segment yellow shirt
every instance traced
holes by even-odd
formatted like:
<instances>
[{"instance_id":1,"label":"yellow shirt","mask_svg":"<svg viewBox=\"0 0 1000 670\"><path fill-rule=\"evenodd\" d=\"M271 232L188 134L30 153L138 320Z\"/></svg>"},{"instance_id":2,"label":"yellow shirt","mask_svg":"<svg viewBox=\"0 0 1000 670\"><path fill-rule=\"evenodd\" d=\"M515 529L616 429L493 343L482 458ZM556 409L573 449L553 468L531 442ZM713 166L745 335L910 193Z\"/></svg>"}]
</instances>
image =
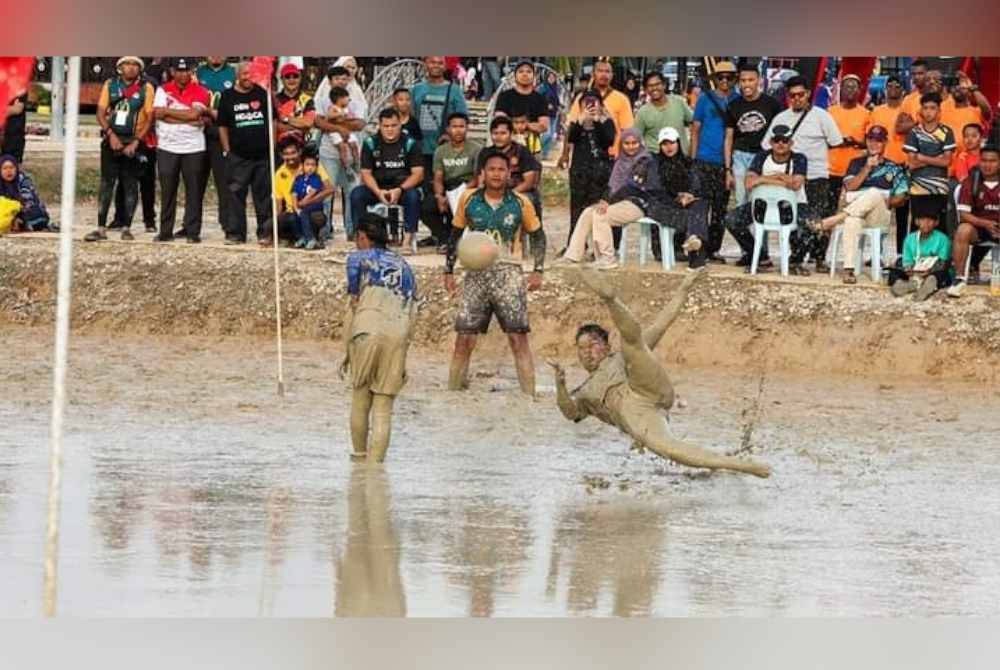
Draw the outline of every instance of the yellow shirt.
<instances>
[{"instance_id":1,"label":"yellow shirt","mask_svg":"<svg viewBox=\"0 0 1000 670\"><path fill-rule=\"evenodd\" d=\"M894 162L906 166L906 155L902 148L906 138L903 134L895 133L896 119L903 110L902 105L894 109L885 104L875 107L870 113L869 128L876 125L882 126L888 131L889 139L886 145L885 157Z\"/></svg>"},{"instance_id":2,"label":"yellow shirt","mask_svg":"<svg viewBox=\"0 0 1000 670\"><path fill-rule=\"evenodd\" d=\"M295 177L302 173L301 162L299 168L294 173L284 164L276 170L273 182L274 195L277 202L282 205L285 211L294 211L292 193L292 189ZM332 185L332 180L322 165L318 165L317 173L325 186L328 184Z\"/></svg>"},{"instance_id":3,"label":"yellow shirt","mask_svg":"<svg viewBox=\"0 0 1000 670\"><path fill-rule=\"evenodd\" d=\"M832 106L828 111L845 139L849 137L857 142L863 147L865 143L865 136L869 123L869 111L861 105L857 105L853 108L849 109L840 105ZM831 176L840 177L844 176L851 161L864 153L864 149L855 147L836 147L829 150L828 160L829 164L829 172Z\"/></svg>"},{"instance_id":4,"label":"yellow shirt","mask_svg":"<svg viewBox=\"0 0 1000 670\"><path fill-rule=\"evenodd\" d=\"M604 97L603 102L609 117L613 120L616 130L616 136L614 144L609 150L609 154L613 157L617 156L620 145L620 137L622 130L630 128L634 125L634 118L631 102L627 96L619 91L613 89ZM582 114L581 105L574 103L568 116L567 123L579 120Z\"/></svg>"}]
</instances>

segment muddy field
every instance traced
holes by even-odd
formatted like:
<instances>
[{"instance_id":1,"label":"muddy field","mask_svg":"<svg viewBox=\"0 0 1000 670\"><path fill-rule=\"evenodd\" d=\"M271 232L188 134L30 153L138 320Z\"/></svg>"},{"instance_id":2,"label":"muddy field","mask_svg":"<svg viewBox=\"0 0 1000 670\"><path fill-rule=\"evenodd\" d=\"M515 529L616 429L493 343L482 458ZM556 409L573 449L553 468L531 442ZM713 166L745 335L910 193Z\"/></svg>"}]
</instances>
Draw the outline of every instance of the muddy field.
<instances>
[{"instance_id":1,"label":"muddy field","mask_svg":"<svg viewBox=\"0 0 1000 670\"><path fill-rule=\"evenodd\" d=\"M535 402L518 395L512 367L503 357L479 357L471 390L458 395L445 390L446 369L441 358L415 356L411 382L398 403L390 460L377 472L348 463L347 391L335 372L342 353L334 343L296 340L288 348L288 395L281 401L275 395L273 341L256 337L75 336L70 358L59 612L79 616L235 616L820 615L997 615L1000 598L1000 504L1000 395L969 384L879 383L857 377L810 378L779 373L736 374L672 365L684 406L670 416L676 433L709 449L745 451L773 466L771 480L694 471L629 451L629 441L592 419L575 426L564 421L554 406L551 377L539 366L540 397ZM39 611L47 464L48 401L51 383L50 328L0 329L11 355L0 366L5 391L0 406L0 576L6 586L0 616L31 616Z\"/></svg>"}]
</instances>

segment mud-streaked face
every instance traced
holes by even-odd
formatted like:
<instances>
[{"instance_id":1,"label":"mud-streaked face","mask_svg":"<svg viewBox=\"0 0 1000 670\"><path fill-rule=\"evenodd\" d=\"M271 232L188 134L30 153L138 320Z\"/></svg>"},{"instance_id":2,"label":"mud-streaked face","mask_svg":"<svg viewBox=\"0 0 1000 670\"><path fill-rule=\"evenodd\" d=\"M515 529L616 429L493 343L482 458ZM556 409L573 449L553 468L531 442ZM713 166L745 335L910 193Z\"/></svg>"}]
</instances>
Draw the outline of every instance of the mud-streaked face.
<instances>
[{"instance_id":1,"label":"mud-streaked face","mask_svg":"<svg viewBox=\"0 0 1000 670\"><path fill-rule=\"evenodd\" d=\"M582 367L588 372L592 372L598 368L600 364L609 354L609 345L596 335L586 333L577 338L577 353L578 359Z\"/></svg>"}]
</instances>

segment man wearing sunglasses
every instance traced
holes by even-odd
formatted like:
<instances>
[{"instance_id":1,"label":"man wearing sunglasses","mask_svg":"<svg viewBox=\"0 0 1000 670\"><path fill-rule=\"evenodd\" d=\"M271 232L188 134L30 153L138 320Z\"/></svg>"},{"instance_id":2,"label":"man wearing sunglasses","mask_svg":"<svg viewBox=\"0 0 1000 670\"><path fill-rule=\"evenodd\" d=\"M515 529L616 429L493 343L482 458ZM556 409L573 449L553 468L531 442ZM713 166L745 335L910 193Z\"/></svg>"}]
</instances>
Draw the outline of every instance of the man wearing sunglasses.
<instances>
[{"instance_id":1,"label":"man wearing sunglasses","mask_svg":"<svg viewBox=\"0 0 1000 670\"><path fill-rule=\"evenodd\" d=\"M313 98L301 90L301 69L294 63L285 63L280 72L282 83L282 89L276 97L278 116L277 122L278 134L278 141L291 134L295 135L303 141L308 139L308 134L313 127L316 113Z\"/></svg>"},{"instance_id":2,"label":"man wearing sunglasses","mask_svg":"<svg viewBox=\"0 0 1000 670\"><path fill-rule=\"evenodd\" d=\"M771 150L771 139L777 127L782 126L790 129L789 137L794 140L795 151L804 155L807 160L807 170L805 186L806 197L812 213L820 219L831 215L829 192L829 149L843 144L844 139L836 123L827 111L811 104L811 91L805 77L795 76L786 81L786 89L790 107L775 117L762 143L764 150ZM829 270L824 258L829 236L824 234L815 238L807 251L816 263L816 271L821 273Z\"/></svg>"},{"instance_id":3,"label":"man wearing sunglasses","mask_svg":"<svg viewBox=\"0 0 1000 670\"><path fill-rule=\"evenodd\" d=\"M733 89L736 78L736 69L732 62L724 61L718 63L712 77L717 90L706 90L699 98L694 111L690 143L692 156L695 160L694 167L698 174L702 190L702 196L710 203L711 217L709 224L709 237L706 249L709 262L726 263L719 253L725 232L724 221L729 198L726 182L724 147L728 105L740 97Z\"/></svg>"}]
</instances>

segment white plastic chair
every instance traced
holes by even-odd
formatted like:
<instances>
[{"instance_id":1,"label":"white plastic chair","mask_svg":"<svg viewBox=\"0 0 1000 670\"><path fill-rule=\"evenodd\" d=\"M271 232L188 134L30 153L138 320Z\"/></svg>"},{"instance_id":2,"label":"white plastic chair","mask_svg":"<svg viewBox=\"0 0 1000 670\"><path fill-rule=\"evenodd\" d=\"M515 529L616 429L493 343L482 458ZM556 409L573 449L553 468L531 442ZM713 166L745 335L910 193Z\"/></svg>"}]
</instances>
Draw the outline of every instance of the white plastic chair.
<instances>
[{"instance_id":1,"label":"white plastic chair","mask_svg":"<svg viewBox=\"0 0 1000 670\"><path fill-rule=\"evenodd\" d=\"M675 264L674 241L675 229L647 217L642 217L633 224L622 226L619 250L619 261L623 266L626 261L627 250L628 230L631 225L638 225L640 231L639 240L639 266L646 264L647 252L652 251L652 228L657 227L659 234L662 267L665 272L671 270Z\"/></svg>"},{"instance_id":2,"label":"white plastic chair","mask_svg":"<svg viewBox=\"0 0 1000 670\"><path fill-rule=\"evenodd\" d=\"M991 249L991 263L995 268L1000 262L1000 245L990 240L985 242L980 242L970 246L965 265L963 277L964 282L968 282L969 276L971 269L972 252L974 247L982 247ZM961 183L954 188L953 197L957 208L959 196L961 188Z\"/></svg>"},{"instance_id":3,"label":"white plastic chair","mask_svg":"<svg viewBox=\"0 0 1000 670\"><path fill-rule=\"evenodd\" d=\"M759 260L762 249L764 237L768 232L777 232L779 236L781 274L786 277L789 273L790 251L790 234L797 230L798 199L795 192L785 187L768 184L756 186L750 193L749 200L752 218L754 205L757 200L763 200L767 205L763 222L753 221L754 248L751 265L751 274L757 274ZM792 213L792 222L786 225L781 224L778 205L779 201L786 201L791 205Z\"/></svg>"},{"instance_id":4,"label":"white plastic chair","mask_svg":"<svg viewBox=\"0 0 1000 670\"><path fill-rule=\"evenodd\" d=\"M879 227L866 227L861 229L861 234L858 238L858 247L857 251L855 273L859 275L863 260L863 253L866 237L869 241L871 249L871 268L870 275L873 282L880 281L882 269L883 237L888 234ZM835 277L838 248L842 241L843 231L843 225L838 225L834 230L831 236L830 249L830 278Z\"/></svg>"}]
</instances>

